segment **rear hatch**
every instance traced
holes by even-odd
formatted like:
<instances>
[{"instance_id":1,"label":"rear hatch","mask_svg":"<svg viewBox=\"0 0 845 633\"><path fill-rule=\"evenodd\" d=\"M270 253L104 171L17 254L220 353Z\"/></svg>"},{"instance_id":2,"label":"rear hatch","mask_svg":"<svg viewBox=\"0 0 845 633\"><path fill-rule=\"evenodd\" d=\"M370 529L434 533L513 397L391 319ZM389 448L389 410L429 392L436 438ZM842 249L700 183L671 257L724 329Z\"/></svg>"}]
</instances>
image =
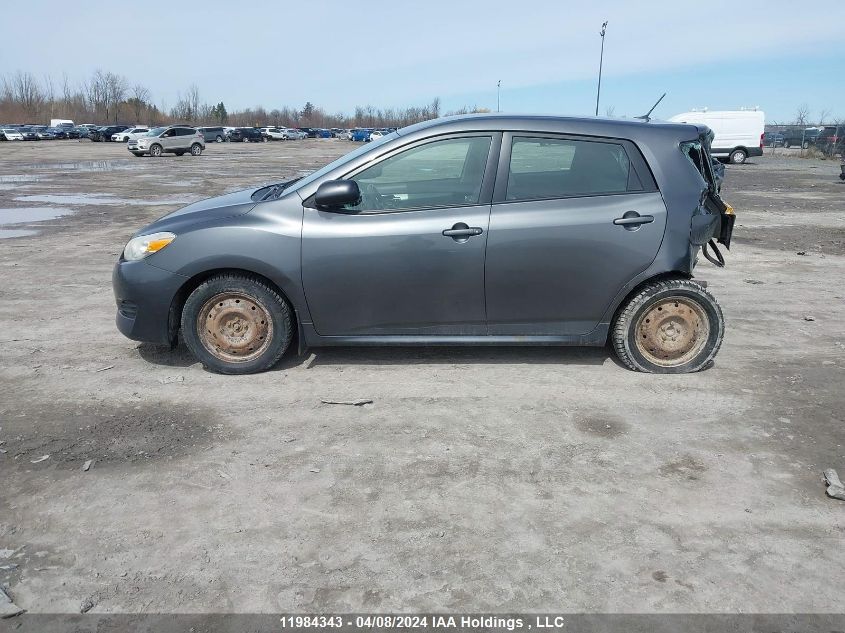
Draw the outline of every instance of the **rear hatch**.
<instances>
[{"instance_id":1,"label":"rear hatch","mask_svg":"<svg viewBox=\"0 0 845 633\"><path fill-rule=\"evenodd\" d=\"M721 187L724 176L724 165L713 159L710 153L710 145L714 136L712 131L705 126L698 126L699 131L698 140L682 143L681 147L684 153L695 167L704 180L699 205L692 217L691 224L690 240L694 245L703 246L714 239L729 249L735 220L734 209L721 198Z\"/></svg>"}]
</instances>

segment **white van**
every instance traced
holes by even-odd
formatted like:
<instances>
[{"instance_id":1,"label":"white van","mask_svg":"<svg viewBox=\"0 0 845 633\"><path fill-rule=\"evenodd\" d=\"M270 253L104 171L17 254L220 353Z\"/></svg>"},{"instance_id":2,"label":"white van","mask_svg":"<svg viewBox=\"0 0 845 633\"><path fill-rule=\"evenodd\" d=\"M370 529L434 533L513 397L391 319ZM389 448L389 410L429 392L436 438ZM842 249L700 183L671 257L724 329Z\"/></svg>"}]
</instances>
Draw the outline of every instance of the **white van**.
<instances>
[{"instance_id":1,"label":"white van","mask_svg":"<svg viewBox=\"0 0 845 633\"><path fill-rule=\"evenodd\" d=\"M51 119L50 123L50 127L74 127L74 123L72 120L58 119Z\"/></svg>"},{"instance_id":2,"label":"white van","mask_svg":"<svg viewBox=\"0 0 845 633\"><path fill-rule=\"evenodd\" d=\"M727 158L731 163L738 164L744 163L748 156L763 156L763 140L765 119L764 112L759 110L715 111L704 110L687 112L673 116L668 120L673 122L705 124L715 133L710 153L717 158Z\"/></svg>"}]
</instances>

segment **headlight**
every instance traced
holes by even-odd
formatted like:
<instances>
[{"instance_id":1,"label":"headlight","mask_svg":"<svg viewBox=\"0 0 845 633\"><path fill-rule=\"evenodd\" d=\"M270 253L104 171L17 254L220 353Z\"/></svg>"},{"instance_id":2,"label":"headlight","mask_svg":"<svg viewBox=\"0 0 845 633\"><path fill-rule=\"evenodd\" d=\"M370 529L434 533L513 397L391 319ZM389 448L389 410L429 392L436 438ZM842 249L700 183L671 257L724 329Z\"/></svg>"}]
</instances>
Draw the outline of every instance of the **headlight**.
<instances>
[{"instance_id":1,"label":"headlight","mask_svg":"<svg viewBox=\"0 0 845 633\"><path fill-rule=\"evenodd\" d=\"M154 234L138 236L132 239L126 244L123 254L124 259L128 261L136 261L144 258L163 249L175 239L175 234L168 232L159 232Z\"/></svg>"}]
</instances>

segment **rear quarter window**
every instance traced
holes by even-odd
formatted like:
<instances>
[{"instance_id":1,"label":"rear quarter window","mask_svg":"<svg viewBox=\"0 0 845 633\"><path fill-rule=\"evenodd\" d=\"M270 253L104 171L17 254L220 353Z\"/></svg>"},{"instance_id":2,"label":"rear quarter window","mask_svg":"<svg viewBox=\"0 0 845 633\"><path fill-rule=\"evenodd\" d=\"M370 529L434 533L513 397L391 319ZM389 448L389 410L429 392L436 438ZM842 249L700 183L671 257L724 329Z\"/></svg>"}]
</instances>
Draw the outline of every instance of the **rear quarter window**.
<instances>
[{"instance_id":1,"label":"rear quarter window","mask_svg":"<svg viewBox=\"0 0 845 633\"><path fill-rule=\"evenodd\" d=\"M527 137L514 137L512 143L506 199L510 201L603 195L642 191L643 186L622 143L582 140Z\"/></svg>"}]
</instances>

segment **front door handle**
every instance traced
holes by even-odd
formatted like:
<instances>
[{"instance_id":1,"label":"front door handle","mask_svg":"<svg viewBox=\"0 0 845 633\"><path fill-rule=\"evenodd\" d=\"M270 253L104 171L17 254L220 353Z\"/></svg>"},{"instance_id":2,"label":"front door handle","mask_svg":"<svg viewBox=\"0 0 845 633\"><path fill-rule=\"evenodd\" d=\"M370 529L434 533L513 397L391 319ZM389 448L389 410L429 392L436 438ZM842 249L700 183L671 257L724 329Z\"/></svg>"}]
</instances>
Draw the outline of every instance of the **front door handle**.
<instances>
[{"instance_id":1,"label":"front door handle","mask_svg":"<svg viewBox=\"0 0 845 633\"><path fill-rule=\"evenodd\" d=\"M622 226L629 230L636 230L640 225L654 222L654 217L650 215L641 215L635 211L628 211L623 214L623 217L614 219L613 224Z\"/></svg>"},{"instance_id":2,"label":"front door handle","mask_svg":"<svg viewBox=\"0 0 845 633\"><path fill-rule=\"evenodd\" d=\"M481 227L470 227L466 224L462 222L458 223L454 224L452 228L442 231L443 236L451 237L457 240L461 239L465 240L472 236L482 235L483 231Z\"/></svg>"}]
</instances>

